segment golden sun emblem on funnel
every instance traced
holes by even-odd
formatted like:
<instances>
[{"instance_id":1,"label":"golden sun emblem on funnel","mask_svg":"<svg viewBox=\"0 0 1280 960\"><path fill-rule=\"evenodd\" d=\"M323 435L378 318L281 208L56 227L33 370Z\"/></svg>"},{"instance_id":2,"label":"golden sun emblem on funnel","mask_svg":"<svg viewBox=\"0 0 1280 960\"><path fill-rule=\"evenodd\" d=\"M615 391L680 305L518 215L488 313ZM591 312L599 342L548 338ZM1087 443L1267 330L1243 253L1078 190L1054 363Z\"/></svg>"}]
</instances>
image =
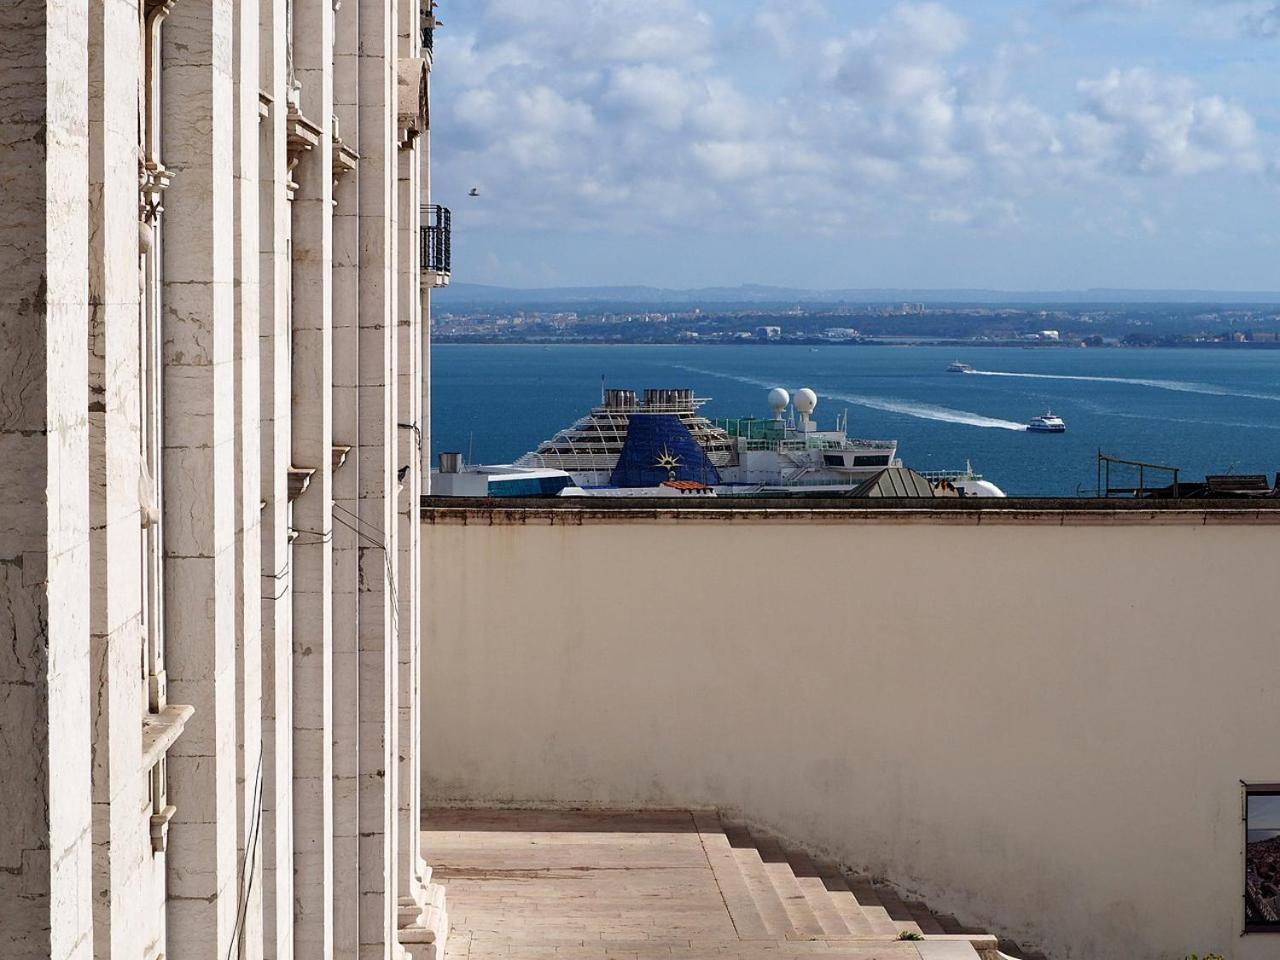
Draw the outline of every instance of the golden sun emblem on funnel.
<instances>
[{"instance_id":1,"label":"golden sun emblem on funnel","mask_svg":"<svg viewBox=\"0 0 1280 960\"><path fill-rule=\"evenodd\" d=\"M681 465L680 457L670 452L671 451L665 446L658 455L655 463L655 467L667 470L669 475L669 479L674 479L676 472Z\"/></svg>"}]
</instances>

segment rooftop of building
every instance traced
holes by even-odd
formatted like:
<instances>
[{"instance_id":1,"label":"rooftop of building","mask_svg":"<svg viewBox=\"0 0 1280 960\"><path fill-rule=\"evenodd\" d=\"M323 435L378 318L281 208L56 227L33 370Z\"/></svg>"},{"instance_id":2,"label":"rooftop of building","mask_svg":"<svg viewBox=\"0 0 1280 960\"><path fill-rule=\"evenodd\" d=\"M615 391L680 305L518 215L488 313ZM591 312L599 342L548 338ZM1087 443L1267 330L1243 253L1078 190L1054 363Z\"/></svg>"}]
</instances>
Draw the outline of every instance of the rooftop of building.
<instances>
[{"instance_id":1,"label":"rooftop of building","mask_svg":"<svg viewBox=\"0 0 1280 960\"><path fill-rule=\"evenodd\" d=\"M1141 525L1280 524L1280 500L1227 499L1161 500L1103 498L771 499L729 498L653 499L644 498L482 499L423 497L422 518L427 523L514 525L532 524L567 525L663 522L763 522L828 524L882 522L901 523L916 522L963 525Z\"/></svg>"}]
</instances>

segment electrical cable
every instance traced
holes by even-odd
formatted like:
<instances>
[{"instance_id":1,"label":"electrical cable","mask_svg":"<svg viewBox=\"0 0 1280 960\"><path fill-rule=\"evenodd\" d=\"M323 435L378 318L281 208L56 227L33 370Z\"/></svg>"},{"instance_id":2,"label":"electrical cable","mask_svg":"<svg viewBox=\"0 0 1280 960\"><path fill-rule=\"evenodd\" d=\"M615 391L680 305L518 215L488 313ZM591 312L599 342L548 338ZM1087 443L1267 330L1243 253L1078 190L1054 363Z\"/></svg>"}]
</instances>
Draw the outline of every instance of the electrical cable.
<instances>
[{"instance_id":1,"label":"electrical cable","mask_svg":"<svg viewBox=\"0 0 1280 960\"><path fill-rule=\"evenodd\" d=\"M240 891L236 922L228 945L227 960L231 960L232 954L237 948L243 929L249 899L252 889L263 810L262 780L263 762L263 755L260 747L255 782L254 819L246 840L244 858L242 862L240 877Z\"/></svg>"}]
</instances>

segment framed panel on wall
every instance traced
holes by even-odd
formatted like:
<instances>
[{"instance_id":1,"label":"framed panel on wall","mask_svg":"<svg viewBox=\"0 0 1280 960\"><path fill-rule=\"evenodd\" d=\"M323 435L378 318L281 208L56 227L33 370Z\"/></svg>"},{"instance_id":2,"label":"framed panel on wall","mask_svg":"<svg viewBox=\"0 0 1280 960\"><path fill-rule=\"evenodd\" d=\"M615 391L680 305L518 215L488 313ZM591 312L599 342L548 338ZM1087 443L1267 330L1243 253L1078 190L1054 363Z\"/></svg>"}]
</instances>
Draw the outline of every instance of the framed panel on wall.
<instances>
[{"instance_id":1,"label":"framed panel on wall","mask_svg":"<svg viewBox=\"0 0 1280 960\"><path fill-rule=\"evenodd\" d=\"M1246 784L1244 789L1245 850L1244 869L1245 930L1250 933L1259 932L1280 933L1280 783Z\"/></svg>"}]
</instances>

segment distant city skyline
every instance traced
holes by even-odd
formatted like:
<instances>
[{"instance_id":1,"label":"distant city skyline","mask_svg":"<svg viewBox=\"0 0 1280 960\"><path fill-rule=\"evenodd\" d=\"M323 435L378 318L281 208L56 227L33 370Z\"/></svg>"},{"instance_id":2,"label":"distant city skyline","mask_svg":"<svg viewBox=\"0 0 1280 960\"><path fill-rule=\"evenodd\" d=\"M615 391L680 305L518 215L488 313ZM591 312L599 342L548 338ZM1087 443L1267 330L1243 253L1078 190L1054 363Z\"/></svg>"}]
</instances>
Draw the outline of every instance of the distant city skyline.
<instances>
[{"instance_id":1,"label":"distant city skyline","mask_svg":"<svg viewBox=\"0 0 1280 960\"><path fill-rule=\"evenodd\" d=\"M1253 795L1248 798L1247 823L1250 842L1267 839L1280 835L1280 795Z\"/></svg>"},{"instance_id":2,"label":"distant city skyline","mask_svg":"<svg viewBox=\"0 0 1280 960\"><path fill-rule=\"evenodd\" d=\"M756 283L814 288L911 287L1071 290L1091 287L1268 290L1280 283L1280 101L1273 78L1280 63L1280 2L1269 0L971 0L965 3L805 0L749 5L723 0L541 0L443 0L433 76L436 143L433 198L455 210L455 275L460 281L521 287L638 284L677 288Z\"/></svg>"}]
</instances>

